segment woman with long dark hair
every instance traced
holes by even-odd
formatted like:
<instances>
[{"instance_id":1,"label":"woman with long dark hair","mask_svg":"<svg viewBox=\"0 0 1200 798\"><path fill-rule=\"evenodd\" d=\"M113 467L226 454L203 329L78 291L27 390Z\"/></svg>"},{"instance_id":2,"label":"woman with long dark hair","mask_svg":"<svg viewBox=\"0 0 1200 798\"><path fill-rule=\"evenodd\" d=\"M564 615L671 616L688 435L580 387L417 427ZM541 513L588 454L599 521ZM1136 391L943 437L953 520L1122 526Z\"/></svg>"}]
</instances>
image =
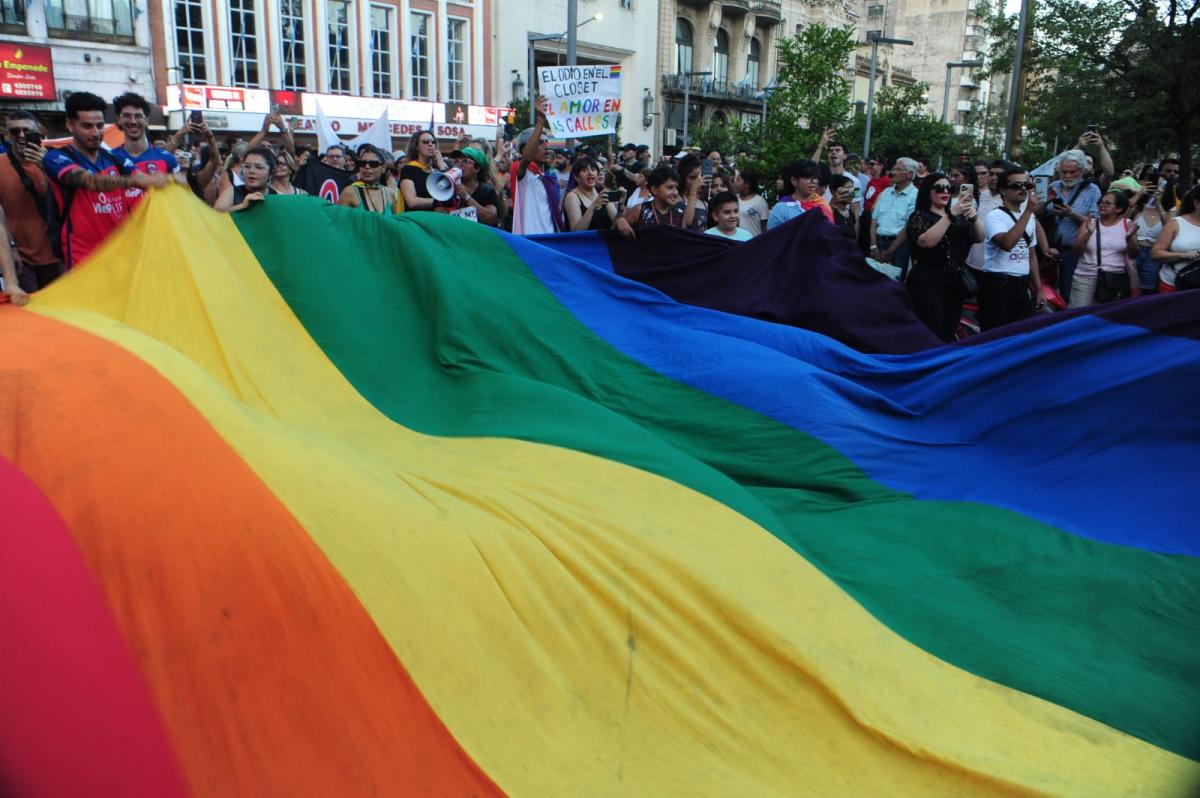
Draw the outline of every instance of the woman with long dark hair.
<instances>
[{"instance_id":1,"label":"woman with long dark hair","mask_svg":"<svg viewBox=\"0 0 1200 798\"><path fill-rule=\"evenodd\" d=\"M358 150L356 161L358 169L358 178L341 192L338 204L346 207L359 208L370 212L388 215L395 212L397 197L396 190L386 186L388 157L380 148L365 143Z\"/></svg>"},{"instance_id":2,"label":"woman with long dark hair","mask_svg":"<svg viewBox=\"0 0 1200 798\"><path fill-rule=\"evenodd\" d=\"M275 194L270 184L277 165L276 157L268 147L260 146L249 150L242 155L240 173L243 185L234 185L228 172L222 175L222 184L219 197L214 205L215 210L226 212L243 210L268 195Z\"/></svg>"},{"instance_id":3,"label":"woman with long dark hair","mask_svg":"<svg viewBox=\"0 0 1200 798\"><path fill-rule=\"evenodd\" d=\"M984 228L971 194L960 194L955 209L951 208L951 180L945 173L936 172L927 176L917 193L915 210L909 217L906 227L912 263L906 286L916 314L938 337L947 342L954 340L961 314L963 299L961 273L971 244L984 239Z\"/></svg>"},{"instance_id":4,"label":"woman with long dark hair","mask_svg":"<svg viewBox=\"0 0 1200 798\"><path fill-rule=\"evenodd\" d=\"M439 150L436 137L432 131L420 131L411 137L406 153L407 162L400 168L399 187L402 201L399 207L399 211L434 210L438 204L428 191L427 184L428 177L435 169L444 172L447 168Z\"/></svg>"}]
</instances>

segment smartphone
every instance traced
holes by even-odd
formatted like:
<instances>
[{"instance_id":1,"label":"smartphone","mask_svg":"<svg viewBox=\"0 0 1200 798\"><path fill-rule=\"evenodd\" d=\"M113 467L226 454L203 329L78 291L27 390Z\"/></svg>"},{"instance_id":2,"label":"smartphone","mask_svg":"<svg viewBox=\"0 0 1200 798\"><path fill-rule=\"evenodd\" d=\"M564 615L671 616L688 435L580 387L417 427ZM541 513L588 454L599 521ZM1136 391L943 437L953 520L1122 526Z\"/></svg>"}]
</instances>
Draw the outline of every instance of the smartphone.
<instances>
[{"instance_id":1,"label":"smartphone","mask_svg":"<svg viewBox=\"0 0 1200 798\"><path fill-rule=\"evenodd\" d=\"M36 146L40 146L42 141L42 136L40 132L31 130L27 130L24 136L25 142L30 145Z\"/></svg>"},{"instance_id":2,"label":"smartphone","mask_svg":"<svg viewBox=\"0 0 1200 798\"><path fill-rule=\"evenodd\" d=\"M610 190L605 192L605 197L608 202L616 202L620 200L622 196L622 191L618 190Z\"/></svg>"},{"instance_id":3,"label":"smartphone","mask_svg":"<svg viewBox=\"0 0 1200 798\"><path fill-rule=\"evenodd\" d=\"M959 188L960 197L964 197L973 195L973 185L969 183L963 183Z\"/></svg>"},{"instance_id":4,"label":"smartphone","mask_svg":"<svg viewBox=\"0 0 1200 798\"><path fill-rule=\"evenodd\" d=\"M1098 132L1098 124L1095 123L1087 124L1086 131L1093 133Z\"/></svg>"},{"instance_id":5,"label":"smartphone","mask_svg":"<svg viewBox=\"0 0 1200 798\"><path fill-rule=\"evenodd\" d=\"M197 109L190 112L189 119L189 123L199 125L203 123L203 115L202 111Z\"/></svg>"},{"instance_id":6,"label":"smartphone","mask_svg":"<svg viewBox=\"0 0 1200 798\"><path fill-rule=\"evenodd\" d=\"M709 177L712 175L713 167L713 163L706 158L701 161L701 172L703 177Z\"/></svg>"},{"instance_id":7,"label":"smartphone","mask_svg":"<svg viewBox=\"0 0 1200 798\"><path fill-rule=\"evenodd\" d=\"M272 113L278 114L280 111L280 105L277 103L271 103L271 109Z\"/></svg>"},{"instance_id":8,"label":"smartphone","mask_svg":"<svg viewBox=\"0 0 1200 798\"><path fill-rule=\"evenodd\" d=\"M1049 200L1052 204L1058 207L1064 207L1065 203L1060 197L1054 197Z\"/></svg>"}]
</instances>

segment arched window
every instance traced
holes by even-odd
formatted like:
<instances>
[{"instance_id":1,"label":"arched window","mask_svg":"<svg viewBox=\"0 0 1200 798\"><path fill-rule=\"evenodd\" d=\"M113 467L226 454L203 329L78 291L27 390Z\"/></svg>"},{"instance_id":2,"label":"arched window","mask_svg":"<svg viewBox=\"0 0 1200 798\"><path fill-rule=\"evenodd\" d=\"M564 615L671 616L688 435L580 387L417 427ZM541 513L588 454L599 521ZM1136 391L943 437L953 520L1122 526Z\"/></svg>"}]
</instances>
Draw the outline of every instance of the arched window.
<instances>
[{"instance_id":1,"label":"arched window","mask_svg":"<svg viewBox=\"0 0 1200 798\"><path fill-rule=\"evenodd\" d=\"M760 64L760 40L756 37L750 40L749 51L747 58L746 79L746 84L756 89L759 87Z\"/></svg>"},{"instance_id":2,"label":"arched window","mask_svg":"<svg viewBox=\"0 0 1200 798\"><path fill-rule=\"evenodd\" d=\"M729 54L730 50L729 36L723 28L718 28L716 35L712 75L713 82L724 83L728 81Z\"/></svg>"},{"instance_id":3,"label":"arched window","mask_svg":"<svg viewBox=\"0 0 1200 798\"><path fill-rule=\"evenodd\" d=\"M676 74L683 74L693 70L693 33L691 25L684 19L680 18L677 21L675 37Z\"/></svg>"}]
</instances>

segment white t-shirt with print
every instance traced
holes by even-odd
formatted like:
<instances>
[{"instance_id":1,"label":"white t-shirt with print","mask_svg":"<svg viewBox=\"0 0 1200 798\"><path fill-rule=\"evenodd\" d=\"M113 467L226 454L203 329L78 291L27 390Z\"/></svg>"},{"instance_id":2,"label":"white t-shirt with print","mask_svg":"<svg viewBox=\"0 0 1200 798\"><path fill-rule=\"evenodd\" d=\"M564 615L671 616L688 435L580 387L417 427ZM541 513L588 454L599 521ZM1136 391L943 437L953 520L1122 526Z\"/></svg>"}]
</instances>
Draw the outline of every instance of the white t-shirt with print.
<instances>
[{"instance_id":1,"label":"white t-shirt with print","mask_svg":"<svg viewBox=\"0 0 1200 798\"><path fill-rule=\"evenodd\" d=\"M1026 276L1030 274L1029 244L1036 246L1036 221L1031 215L1026 225L1027 243L1025 237L1019 238L1011 250L1006 251L994 243L993 237L1007 233L1016 223L1004 207L991 210L985 218L985 247L984 272L1008 274L1015 276ZM1019 221L1020 213L1013 214Z\"/></svg>"}]
</instances>

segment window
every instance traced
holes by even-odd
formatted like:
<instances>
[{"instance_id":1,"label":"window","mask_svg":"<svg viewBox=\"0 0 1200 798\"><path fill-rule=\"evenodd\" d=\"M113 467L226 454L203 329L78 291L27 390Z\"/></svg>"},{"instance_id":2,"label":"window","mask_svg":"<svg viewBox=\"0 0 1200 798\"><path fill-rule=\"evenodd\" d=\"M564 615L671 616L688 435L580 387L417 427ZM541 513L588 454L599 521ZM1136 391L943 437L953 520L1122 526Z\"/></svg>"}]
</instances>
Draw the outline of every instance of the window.
<instances>
[{"instance_id":1,"label":"window","mask_svg":"<svg viewBox=\"0 0 1200 798\"><path fill-rule=\"evenodd\" d=\"M374 97L391 97L393 92L392 51L392 6L371 5L370 11L371 60L372 90Z\"/></svg>"},{"instance_id":2,"label":"window","mask_svg":"<svg viewBox=\"0 0 1200 798\"><path fill-rule=\"evenodd\" d=\"M694 70L692 26L685 20L681 18L677 20L675 39L676 74L682 74Z\"/></svg>"},{"instance_id":3,"label":"window","mask_svg":"<svg viewBox=\"0 0 1200 798\"><path fill-rule=\"evenodd\" d=\"M110 39L114 38L133 39L131 0L46 0L45 9L47 27L50 36L66 36L84 38ZM25 0L15 0L23 4Z\"/></svg>"},{"instance_id":4,"label":"window","mask_svg":"<svg viewBox=\"0 0 1200 798\"><path fill-rule=\"evenodd\" d=\"M465 56L467 35L467 20L462 19L450 18L447 23L447 60L448 94L445 100L455 102L463 102L467 101L466 76L466 61Z\"/></svg>"},{"instance_id":5,"label":"window","mask_svg":"<svg viewBox=\"0 0 1200 798\"><path fill-rule=\"evenodd\" d=\"M259 87L259 73L254 0L229 0L229 22L231 57L231 82L233 86Z\"/></svg>"},{"instance_id":6,"label":"window","mask_svg":"<svg viewBox=\"0 0 1200 798\"><path fill-rule=\"evenodd\" d=\"M729 53L729 36L723 28L719 28L716 33L712 80L717 83L725 83L728 79Z\"/></svg>"},{"instance_id":7,"label":"window","mask_svg":"<svg viewBox=\"0 0 1200 798\"><path fill-rule=\"evenodd\" d=\"M174 7L175 39L177 54L177 63L182 67L180 80L184 82L202 84L207 82L207 62L201 0L176 0Z\"/></svg>"},{"instance_id":8,"label":"window","mask_svg":"<svg viewBox=\"0 0 1200 798\"><path fill-rule=\"evenodd\" d=\"M304 16L305 6L303 0L280 0L281 41L282 45L282 88L286 90L303 91L308 89L306 62L306 38Z\"/></svg>"},{"instance_id":9,"label":"window","mask_svg":"<svg viewBox=\"0 0 1200 798\"><path fill-rule=\"evenodd\" d=\"M749 52L747 58L747 65L745 83L751 87L758 88L759 84L760 64L760 55L761 49L759 39L755 37L750 39Z\"/></svg>"},{"instance_id":10,"label":"window","mask_svg":"<svg viewBox=\"0 0 1200 798\"><path fill-rule=\"evenodd\" d=\"M329 62L328 91L333 94L352 94L350 56L351 50L350 7L350 0L329 0L327 8L328 58Z\"/></svg>"},{"instance_id":11,"label":"window","mask_svg":"<svg viewBox=\"0 0 1200 798\"><path fill-rule=\"evenodd\" d=\"M633 8L633 0L620 0L619 6L623 9L632 10Z\"/></svg>"},{"instance_id":12,"label":"window","mask_svg":"<svg viewBox=\"0 0 1200 798\"><path fill-rule=\"evenodd\" d=\"M6 27L19 28L21 33L25 33L26 21L25 8L26 0L0 0L0 25Z\"/></svg>"},{"instance_id":13,"label":"window","mask_svg":"<svg viewBox=\"0 0 1200 798\"><path fill-rule=\"evenodd\" d=\"M431 26L431 15L414 11L411 16L411 98L418 100L430 100L430 74L429 30Z\"/></svg>"}]
</instances>

